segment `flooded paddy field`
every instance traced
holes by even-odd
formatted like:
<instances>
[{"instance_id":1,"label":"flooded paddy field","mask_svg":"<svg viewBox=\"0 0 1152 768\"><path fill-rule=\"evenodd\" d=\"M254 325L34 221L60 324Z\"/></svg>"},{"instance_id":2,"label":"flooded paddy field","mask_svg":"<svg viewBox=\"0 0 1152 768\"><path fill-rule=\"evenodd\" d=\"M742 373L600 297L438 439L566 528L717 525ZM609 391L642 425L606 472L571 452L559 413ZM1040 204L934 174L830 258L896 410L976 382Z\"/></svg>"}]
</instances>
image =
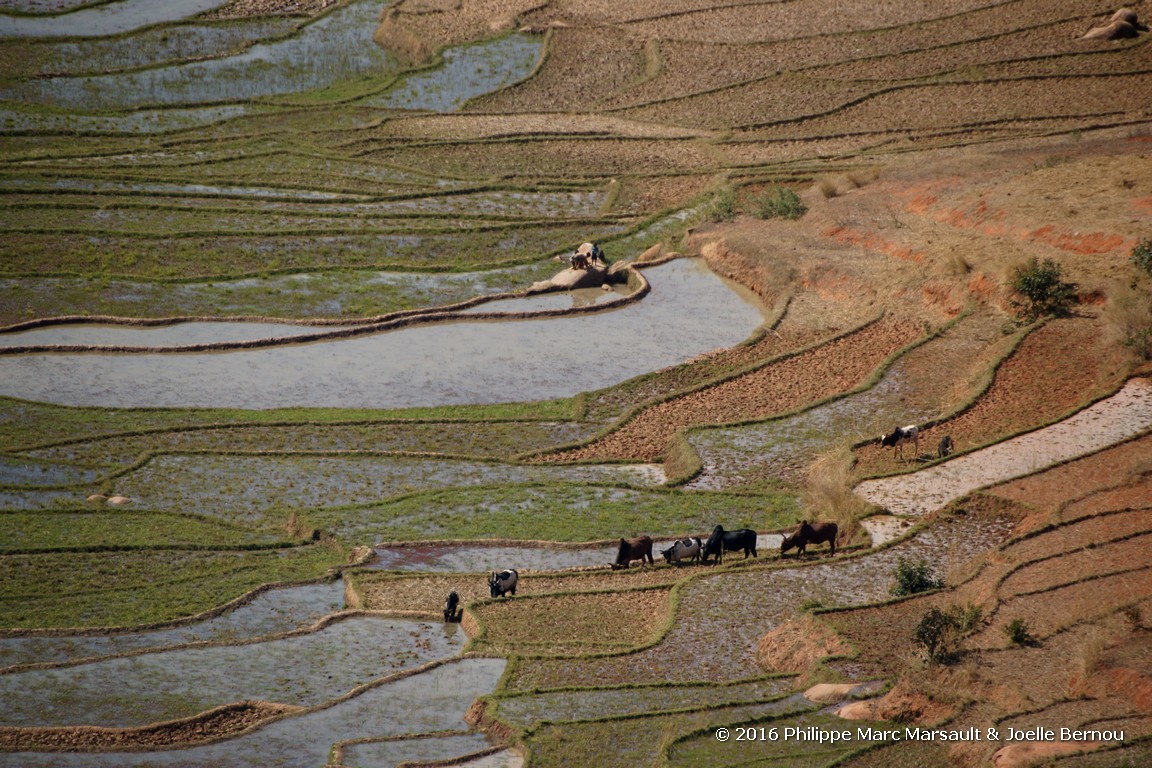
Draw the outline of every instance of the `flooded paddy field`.
<instances>
[{"instance_id":1,"label":"flooded paddy field","mask_svg":"<svg viewBox=\"0 0 1152 768\"><path fill-rule=\"evenodd\" d=\"M246 603L215 617L166 629L102 634L38 635L0 636L0 668L38 663L65 662L196 643L246 642L262 636L275 635L310 627L323 617L344 609L344 585L339 579L326 582L265 590Z\"/></svg>"},{"instance_id":2,"label":"flooded paddy field","mask_svg":"<svg viewBox=\"0 0 1152 768\"><path fill-rule=\"evenodd\" d=\"M177 455L156 457L129 475L116 479L116 491L137 501L145 509L180 511L190 507L206 514L238 522L258 522L280 510L295 508L330 507L369 503L398 494L449 487L541 481L628 482L639 486L659 484L663 479L659 468L645 465L615 465L560 467L394 456L296 456Z\"/></svg>"},{"instance_id":3,"label":"flooded paddy field","mask_svg":"<svg viewBox=\"0 0 1152 768\"><path fill-rule=\"evenodd\" d=\"M160 4L142 0L118 0L111 2L84 7L75 2L75 9L52 6L51 11L70 11L59 15L26 16L0 15L0 37L99 37L119 34L155 24L183 19L223 5L227 0L174 0ZM34 10L44 14L43 8Z\"/></svg>"},{"instance_id":4,"label":"flooded paddy field","mask_svg":"<svg viewBox=\"0 0 1152 768\"><path fill-rule=\"evenodd\" d=\"M247 768L259 768L271 764L293 768L314 768L324 764L332 745L355 740L464 730L464 714L475 699L495 688L507 663L502 659L461 659L418 674L375 685L352 697L281 720L247 734L218 743L173 750L109 753L0 753L0 766L110 768L122 766L175 766L179 768L205 768L225 764ZM459 742L448 740L438 757L458 757Z\"/></svg>"},{"instance_id":5,"label":"flooded paddy field","mask_svg":"<svg viewBox=\"0 0 1152 768\"><path fill-rule=\"evenodd\" d=\"M650 279L660 285L641 301L612 312L547 319L498 322L458 322L418 326L349 339L267 349L183 355L27 355L0 359L0 393L25 399L73 405L109 407L218 407L261 408L295 406L396 408L409 406L521 401L534 398L563 397L618 382L637 374L676 363L697 354L744 340L764 319L760 309L733 293L704 266L690 260L677 260L651 271ZM610 338L618 354L607 354L602 340Z\"/></svg>"},{"instance_id":6,"label":"flooded paddy field","mask_svg":"<svg viewBox=\"0 0 1152 768\"><path fill-rule=\"evenodd\" d=\"M0 688L13 700L0 718L2 725L77 725L132 726L185 717L236 701L261 700L304 707L320 705L381 677L458 654L466 638L455 626L446 629L438 623L368 617L353 617L333 622L315 631L261 642L167 650L56 668L13 672L0 676Z\"/></svg>"}]
</instances>

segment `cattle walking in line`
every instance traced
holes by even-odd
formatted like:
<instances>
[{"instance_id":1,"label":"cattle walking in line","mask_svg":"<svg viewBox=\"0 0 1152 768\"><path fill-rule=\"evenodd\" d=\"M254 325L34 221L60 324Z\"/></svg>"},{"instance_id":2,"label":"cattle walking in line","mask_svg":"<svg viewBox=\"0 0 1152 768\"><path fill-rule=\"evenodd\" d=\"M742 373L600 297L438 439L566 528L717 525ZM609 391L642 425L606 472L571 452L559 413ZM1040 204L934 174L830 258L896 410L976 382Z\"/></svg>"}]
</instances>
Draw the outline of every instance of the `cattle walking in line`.
<instances>
[{"instance_id":1,"label":"cattle walking in line","mask_svg":"<svg viewBox=\"0 0 1152 768\"><path fill-rule=\"evenodd\" d=\"M781 558L788 551L794 548L798 550L797 557L803 556L807 545L812 544L829 543L829 554L834 556L836 548L836 542L838 535L838 527L836 523L817 523L811 524L804 519L791 535L785 535L781 543Z\"/></svg>"},{"instance_id":2,"label":"cattle walking in line","mask_svg":"<svg viewBox=\"0 0 1152 768\"><path fill-rule=\"evenodd\" d=\"M904 442L913 442L916 456L919 456L919 448L918 439L920 429L915 425L906 425L908 426L894 428L892 432L882 435L880 439L881 445L887 447L894 447L894 454L903 459L902 448Z\"/></svg>"},{"instance_id":3,"label":"cattle walking in line","mask_svg":"<svg viewBox=\"0 0 1152 768\"><path fill-rule=\"evenodd\" d=\"M494 571L490 574L488 581L492 598L500 597L509 594L515 596L518 580L518 573L516 569L509 569L498 573Z\"/></svg>"},{"instance_id":4,"label":"cattle walking in line","mask_svg":"<svg viewBox=\"0 0 1152 768\"><path fill-rule=\"evenodd\" d=\"M953 440L949 435L946 435L939 441L937 454L938 458L945 458L954 452L955 448Z\"/></svg>"},{"instance_id":5,"label":"cattle walking in line","mask_svg":"<svg viewBox=\"0 0 1152 768\"><path fill-rule=\"evenodd\" d=\"M459 622L462 617L462 611L459 607L460 599L457 591L451 591L446 599L443 611L444 621L447 623L452 623Z\"/></svg>"},{"instance_id":6,"label":"cattle walking in line","mask_svg":"<svg viewBox=\"0 0 1152 768\"><path fill-rule=\"evenodd\" d=\"M700 538L692 537L677 541L670 547L660 552L668 564L673 564L678 566L685 560L692 562L699 562L703 551L703 545Z\"/></svg>"},{"instance_id":7,"label":"cattle walking in line","mask_svg":"<svg viewBox=\"0 0 1152 768\"><path fill-rule=\"evenodd\" d=\"M645 566L645 561L649 564L655 564L652 554L653 542L649 536L641 536L630 540L620 538L618 553L615 561L612 565L612 570L624 569L628 568L631 561L636 560L641 560L641 567Z\"/></svg>"},{"instance_id":8,"label":"cattle walking in line","mask_svg":"<svg viewBox=\"0 0 1152 768\"><path fill-rule=\"evenodd\" d=\"M756 551L757 535L755 531L750 529L741 529L729 532L724 530L723 525L716 525L704 546L702 561L707 564L709 557L715 556L717 564L722 564L722 551L732 551L743 550L746 560L750 553L754 558L758 556Z\"/></svg>"}]
</instances>

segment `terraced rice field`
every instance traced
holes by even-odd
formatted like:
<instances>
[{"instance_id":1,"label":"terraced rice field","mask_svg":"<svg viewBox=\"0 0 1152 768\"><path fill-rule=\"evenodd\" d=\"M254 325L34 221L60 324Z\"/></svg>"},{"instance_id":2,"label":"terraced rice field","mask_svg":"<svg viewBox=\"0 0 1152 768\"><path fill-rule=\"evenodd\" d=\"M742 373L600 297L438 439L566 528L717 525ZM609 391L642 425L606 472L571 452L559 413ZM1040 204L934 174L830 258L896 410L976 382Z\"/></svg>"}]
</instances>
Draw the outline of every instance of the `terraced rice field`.
<instances>
[{"instance_id":1,"label":"terraced rice field","mask_svg":"<svg viewBox=\"0 0 1152 768\"><path fill-rule=\"evenodd\" d=\"M756 765L1005 767L1025 751L1076 768L1143 765L1152 746L1150 655L1152 485L1152 285L1137 256L1152 235L1149 32L1109 41L1082 37L1116 9L1098 0L951 0L931 4L789 3L351 0L0 0L0 693L0 766L270 766L467 765L473 768ZM1103 739L896 740L857 732L866 727L1110 729ZM529 296L530 285L572 272L553 258L595 241L626 276L622 284ZM683 537L707 538L715 525L757 531L757 555L670 566L659 552ZM1070 303L1030 319L1014 281L1030 262L1056 264ZM802 520L836 521L840 547L781 553L782 537ZM621 538L651 536L655 563L611 569ZM900 424L919 424L921 443L896 454L876 438ZM517 594L492 598L487 574L516 567ZM843 683L852 707L804 694L813 682ZM781 739L722 740L721 731L789 733ZM935 656L923 641L932 615L943 627ZM447 593L461 597L459 622L442 620ZM815 736L842 729L854 737L833 743ZM910 567L927 580L906 595Z\"/></svg>"}]
</instances>

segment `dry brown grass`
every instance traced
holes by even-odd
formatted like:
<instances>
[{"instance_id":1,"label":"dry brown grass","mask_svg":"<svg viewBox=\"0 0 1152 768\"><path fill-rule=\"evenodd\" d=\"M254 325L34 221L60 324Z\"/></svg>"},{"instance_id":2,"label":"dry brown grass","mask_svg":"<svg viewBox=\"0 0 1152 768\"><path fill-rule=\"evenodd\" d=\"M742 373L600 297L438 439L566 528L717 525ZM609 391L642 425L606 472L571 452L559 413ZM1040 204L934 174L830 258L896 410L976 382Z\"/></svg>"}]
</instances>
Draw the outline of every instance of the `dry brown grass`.
<instances>
[{"instance_id":1,"label":"dry brown grass","mask_svg":"<svg viewBox=\"0 0 1152 768\"><path fill-rule=\"evenodd\" d=\"M855 480L853 471L854 458L848 444L844 444L819 456L808 468L801 496L809 521L835 522L838 526L841 546L848 546L860 541L863 530L857 522L871 509L871 505L852 491Z\"/></svg>"},{"instance_id":2,"label":"dry brown grass","mask_svg":"<svg viewBox=\"0 0 1152 768\"><path fill-rule=\"evenodd\" d=\"M566 655L601 652L621 652L653 642L657 639L666 625L671 611L671 591L666 588L606 593L544 596L538 598L492 601L474 607L473 612L484 628L477 646L505 653L517 651L531 655Z\"/></svg>"},{"instance_id":3,"label":"dry brown grass","mask_svg":"<svg viewBox=\"0 0 1152 768\"><path fill-rule=\"evenodd\" d=\"M1105 338L1109 343L1119 345L1141 361L1152 359L1152 289L1145 280L1143 284L1116 285L1109 293L1109 297L1104 309L1103 318L1106 327Z\"/></svg>"}]
</instances>

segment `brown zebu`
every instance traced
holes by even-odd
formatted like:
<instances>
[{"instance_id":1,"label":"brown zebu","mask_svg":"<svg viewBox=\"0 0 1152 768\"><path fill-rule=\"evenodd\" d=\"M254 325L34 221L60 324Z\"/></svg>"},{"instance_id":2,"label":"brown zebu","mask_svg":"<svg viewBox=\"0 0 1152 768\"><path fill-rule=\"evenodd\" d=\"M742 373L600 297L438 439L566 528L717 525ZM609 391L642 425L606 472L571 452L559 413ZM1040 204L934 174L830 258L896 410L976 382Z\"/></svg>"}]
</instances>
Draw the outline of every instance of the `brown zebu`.
<instances>
[{"instance_id":1,"label":"brown zebu","mask_svg":"<svg viewBox=\"0 0 1152 768\"><path fill-rule=\"evenodd\" d=\"M838 534L838 527L836 523L817 523L811 524L805 520L800 523L792 535L785 535L781 543L781 557L792 548L798 548L797 557L804 554L807 545L812 544L828 543L830 547L829 554L834 555L836 548L836 541Z\"/></svg>"},{"instance_id":2,"label":"brown zebu","mask_svg":"<svg viewBox=\"0 0 1152 768\"><path fill-rule=\"evenodd\" d=\"M612 570L626 569L633 560L640 560L643 568L646 559L648 564L655 564L652 553L653 541L649 536L642 536L628 540L621 537L616 561L612 565Z\"/></svg>"}]
</instances>

